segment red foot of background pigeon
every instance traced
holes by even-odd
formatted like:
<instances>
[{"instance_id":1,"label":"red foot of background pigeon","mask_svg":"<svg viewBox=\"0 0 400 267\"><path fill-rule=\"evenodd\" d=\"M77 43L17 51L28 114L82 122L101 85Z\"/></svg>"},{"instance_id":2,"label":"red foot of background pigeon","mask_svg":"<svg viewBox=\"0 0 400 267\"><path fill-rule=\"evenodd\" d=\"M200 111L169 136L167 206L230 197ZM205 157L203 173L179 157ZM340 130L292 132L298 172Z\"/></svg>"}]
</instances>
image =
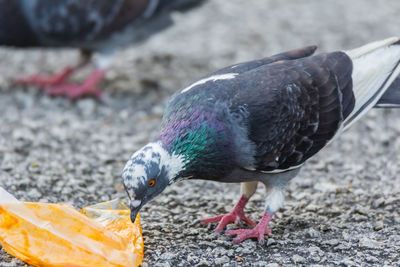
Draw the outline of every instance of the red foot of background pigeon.
<instances>
[{"instance_id":1,"label":"red foot of background pigeon","mask_svg":"<svg viewBox=\"0 0 400 267\"><path fill-rule=\"evenodd\" d=\"M105 75L105 70L94 70L85 81L81 84L73 84L66 81L71 74L80 67L68 67L59 73L49 76L34 75L27 78L22 78L17 80L18 84L30 85L34 85L39 87L43 89L47 95L52 96L66 96L70 99L73 100L80 98L84 96L93 96L97 98L101 97L102 92L96 87L99 82Z\"/></svg>"},{"instance_id":2,"label":"red foot of background pigeon","mask_svg":"<svg viewBox=\"0 0 400 267\"><path fill-rule=\"evenodd\" d=\"M105 75L105 70L94 70L86 80L81 84L77 84L63 83L56 87L51 87L45 88L45 92L50 96L66 96L72 100L80 98L84 96L93 96L97 98L100 98L103 92L96 87L99 82Z\"/></svg>"},{"instance_id":3,"label":"red foot of background pigeon","mask_svg":"<svg viewBox=\"0 0 400 267\"><path fill-rule=\"evenodd\" d=\"M242 221L252 226L256 225L255 224L252 220L245 216L244 212L244 208L247 203L249 199L243 195L242 196L238 202L230 212L226 214L222 214L215 217L204 219L200 222L203 224L216 222L220 222L215 230L218 233L223 231L228 224L233 223L238 223Z\"/></svg>"},{"instance_id":4,"label":"red foot of background pigeon","mask_svg":"<svg viewBox=\"0 0 400 267\"><path fill-rule=\"evenodd\" d=\"M272 214L265 213L259 224L252 229L247 229L227 230L226 233L228 235L237 235L237 237L232 242L236 244L250 238L257 238L260 244L264 244L264 235L266 234L270 234L271 232L270 228L267 226L269 222L272 218Z\"/></svg>"},{"instance_id":5,"label":"red foot of background pigeon","mask_svg":"<svg viewBox=\"0 0 400 267\"><path fill-rule=\"evenodd\" d=\"M34 85L40 87L52 87L57 86L65 82L65 80L77 69L73 67L66 67L65 69L58 73L56 73L52 75L47 76L37 75L39 74L34 75L24 78L20 78L16 79L16 83L18 84L25 85Z\"/></svg>"}]
</instances>

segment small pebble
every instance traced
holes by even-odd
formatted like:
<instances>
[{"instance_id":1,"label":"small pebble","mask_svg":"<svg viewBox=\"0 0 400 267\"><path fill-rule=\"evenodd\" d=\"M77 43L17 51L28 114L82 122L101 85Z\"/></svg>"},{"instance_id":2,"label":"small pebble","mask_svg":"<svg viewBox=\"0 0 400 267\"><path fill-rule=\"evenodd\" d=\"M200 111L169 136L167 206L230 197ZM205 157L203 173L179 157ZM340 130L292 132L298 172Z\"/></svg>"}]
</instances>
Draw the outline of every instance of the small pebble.
<instances>
[{"instance_id":1,"label":"small pebble","mask_svg":"<svg viewBox=\"0 0 400 267\"><path fill-rule=\"evenodd\" d=\"M302 263L306 262L305 258L299 255L296 254L292 256L292 260L296 263Z\"/></svg>"}]
</instances>

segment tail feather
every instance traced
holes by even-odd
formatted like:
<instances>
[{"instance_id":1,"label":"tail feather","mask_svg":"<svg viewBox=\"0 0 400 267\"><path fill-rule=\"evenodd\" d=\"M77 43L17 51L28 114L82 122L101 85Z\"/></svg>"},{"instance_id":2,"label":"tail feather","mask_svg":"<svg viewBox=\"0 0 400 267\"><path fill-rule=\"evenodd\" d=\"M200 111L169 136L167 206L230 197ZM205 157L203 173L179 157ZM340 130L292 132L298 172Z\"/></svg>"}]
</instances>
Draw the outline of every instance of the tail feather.
<instances>
[{"instance_id":1,"label":"tail feather","mask_svg":"<svg viewBox=\"0 0 400 267\"><path fill-rule=\"evenodd\" d=\"M349 127L366 113L370 109L375 106L375 105L400 73L400 45L399 38L394 37L381 41L371 43L359 48L346 52L352 60L353 64L353 71L352 75L353 83L353 90L356 102L353 111L346 118L344 122L344 129Z\"/></svg>"},{"instance_id":2,"label":"tail feather","mask_svg":"<svg viewBox=\"0 0 400 267\"><path fill-rule=\"evenodd\" d=\"M395 80L390 86L379 100L375 106L375 108L400 108L400 76L398 76Z\"/></svg>"}]
</instances>

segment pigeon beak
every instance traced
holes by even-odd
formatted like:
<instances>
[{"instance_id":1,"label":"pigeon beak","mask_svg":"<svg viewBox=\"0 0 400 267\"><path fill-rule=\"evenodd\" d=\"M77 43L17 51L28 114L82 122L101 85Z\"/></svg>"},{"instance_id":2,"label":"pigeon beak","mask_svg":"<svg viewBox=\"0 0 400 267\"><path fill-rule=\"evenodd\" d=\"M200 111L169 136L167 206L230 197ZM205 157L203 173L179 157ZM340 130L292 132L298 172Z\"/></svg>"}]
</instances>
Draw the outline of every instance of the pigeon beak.
<instances>
[{"instance_id":1,"label":"pigeon beak","mask_svg":"<svg viewBox=\"0 0 400 267\"><path fill-rule=\"evenodd\" d=\"M133 199L135 200L131 200L130 204L131 216L130 214L132 223L134 223L136 219L138 213L142 206L142 202L141 200Z\"/></svg>"}]
</instances>

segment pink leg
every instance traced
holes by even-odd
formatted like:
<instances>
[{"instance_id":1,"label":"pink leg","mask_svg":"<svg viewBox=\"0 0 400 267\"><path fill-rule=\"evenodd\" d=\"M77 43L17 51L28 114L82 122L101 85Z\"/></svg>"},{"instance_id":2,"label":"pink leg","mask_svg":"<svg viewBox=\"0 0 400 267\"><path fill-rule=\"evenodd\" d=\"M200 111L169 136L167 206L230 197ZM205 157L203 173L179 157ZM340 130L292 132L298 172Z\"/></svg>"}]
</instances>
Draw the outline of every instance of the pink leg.
<instances>
[{"instance_id":1,"label":"pink leg","mask_svg":"<svg viewBox=\"0 0 400 267\"><path fill-rule=\"evenodd\" d=\"M33 85L41 87L56 86L61 84L65 82L66 80L79 66L77 67L67 67L60 72L52 75L46 76L38 75L34 75L24 78L20 78L16 79L16 83L18 84L27 85Z\"/></svg>"},{"instance_id":2,"label":"pink leg","mask_svg":"<svg viewBox=\"0 0 400 267\"><path fill-rule=\"evenodd\" d=\"M226 231L226 234L232 236L237 235L237 237L232 242L236 244L250 238L257 238L260 244L264 244L264 235L267 234L271 233L271 231L269 227L268 229L268 224L272 218L273 215L266 212L260 222L252 229L244 229L230 230Z\"/></svg>"},{"instance_id":3,"label":"pink leg","mask_svg":"<svg viewBox=\"0 0 400 267\"><path fill-rule=\"evenodd\" d=\"M58 86L52 87L46 87L44 92L50 96L66 96L72 100L77 99L83 96L93 95L97 98L101 98L102 91L96 87L100 80L104 77L106 70L97 69L93 71L87 79L81 84L74 84L64 83Z\"/></svg>"},{"instance_id":4,"label":"pink leg","mask_svg":"<svg viewBox=\"0 0 400 267\"><path fill-rule=\"evenodd\" d=\"M242 195L238 202L234 207L229 213L220 215L215 217L204 219L200 222L203 224L216 222L220 222L215 230L217 232L222 232L225 228L227 224L235 222L239 222L241 220L252 226L256 225L255 224L252 220L246 217L244 213L244 208L247 203L249 199L244 195Z\"/></svg>"}]
</instances>

